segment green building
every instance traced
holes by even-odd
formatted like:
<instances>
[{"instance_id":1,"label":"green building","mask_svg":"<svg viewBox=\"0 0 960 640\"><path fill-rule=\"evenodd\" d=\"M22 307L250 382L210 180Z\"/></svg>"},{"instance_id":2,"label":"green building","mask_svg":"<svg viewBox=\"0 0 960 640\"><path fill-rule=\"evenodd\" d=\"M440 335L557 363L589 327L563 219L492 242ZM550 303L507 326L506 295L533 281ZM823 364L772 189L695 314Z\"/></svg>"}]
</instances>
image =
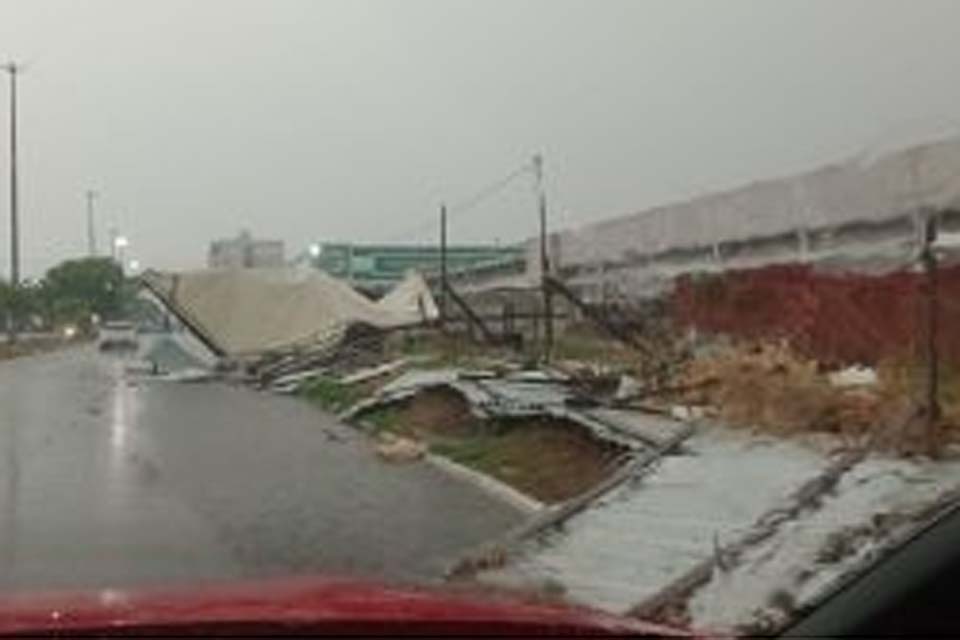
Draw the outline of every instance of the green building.
<instances>
[{"instance_id":1,"label":"green building","mask_svg":"<svg viewBox=\"0 0 960 640\"><path fill-rule=\"evenodd\" d=\"M375 292L381 292L400 281L408 270L415 269L425 274L440 270L440 248L435 245L363 244L337 243L324 243L319 246L319 252L312 260L314 266L334 276L348 281L359 289ZM491 245L454 245L447 248L447 271L455 271L482 264L514 260L524 256L524 249L519 246L500 247Z\"/></svg>"}]
</instances>

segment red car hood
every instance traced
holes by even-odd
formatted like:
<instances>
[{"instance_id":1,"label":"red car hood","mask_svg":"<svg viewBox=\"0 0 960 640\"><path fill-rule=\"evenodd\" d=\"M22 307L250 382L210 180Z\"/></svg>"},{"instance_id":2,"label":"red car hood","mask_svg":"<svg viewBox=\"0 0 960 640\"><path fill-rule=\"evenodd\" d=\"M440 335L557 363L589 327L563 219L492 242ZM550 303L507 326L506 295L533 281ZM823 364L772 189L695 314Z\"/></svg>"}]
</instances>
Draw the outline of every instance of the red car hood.
<instances>
[{"instance_id":1,"label":"red car hood","mask_svg":"<svg viewBox=\"0 0 960 640\"><path fill-rule=\"evenodd\" d=\"M289 579L259 582L174 588L131 590L106 589L94 591L31 594L21 593L0 597L0 634L47 633L152 634L231 634L235 633L294 634L485 635L528 635L532 634L665 636L694 637L691 633L582 609L524 603L427 590L396 588L363 582L322 579Z\"/></svg>"}]
</instances>

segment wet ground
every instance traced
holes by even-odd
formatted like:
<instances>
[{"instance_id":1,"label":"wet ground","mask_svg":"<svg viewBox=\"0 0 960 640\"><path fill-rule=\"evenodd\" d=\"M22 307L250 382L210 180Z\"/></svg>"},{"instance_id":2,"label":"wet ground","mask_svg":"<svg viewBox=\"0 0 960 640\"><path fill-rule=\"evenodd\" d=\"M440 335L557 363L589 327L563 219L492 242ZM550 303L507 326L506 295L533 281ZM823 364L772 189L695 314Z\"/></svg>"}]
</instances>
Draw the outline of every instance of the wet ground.
<instances>
[{"instance_id":1,"label":"wet ground","mask_svg":"<svg viewBox=\"0 0 960 640\"><path fill-rule=\"evenodd\" d=\"M0 589L112 586L262 577L292 574L358 575L391 580L427 580L438 577L453 557L518 523L523 515L487 494L424 463L394 466L380 462L362 436L300 401L217 384L179 384L124 376L124 360L85 347L0 363Z\"/></svg>"}]
</instances>

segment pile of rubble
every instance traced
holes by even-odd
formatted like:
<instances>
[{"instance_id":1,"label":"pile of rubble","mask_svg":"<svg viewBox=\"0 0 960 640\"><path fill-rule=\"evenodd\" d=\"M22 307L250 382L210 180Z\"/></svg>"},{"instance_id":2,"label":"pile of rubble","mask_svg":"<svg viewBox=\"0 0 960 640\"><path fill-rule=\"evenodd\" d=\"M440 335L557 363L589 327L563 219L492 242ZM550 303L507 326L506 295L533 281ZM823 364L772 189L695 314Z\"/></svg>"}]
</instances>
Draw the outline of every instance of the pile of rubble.
<instances>
[{"instance_id":1,"label":"pile of rubble","mask_svg":"<svg viewBox=\"0 0 960 640\"><path fill-rule=\"evenodd\" d=\"M827 370L816 361L799 355L783 342L730 344L716 347L687 362L678 378L677 387L682 391L672 397L671 401L697 407L730 426L747 427L759 432L783 435L812 434L833 434L844 444L869 441L874 448L896 451L905 454L928 450L923 432L910 427L911 417L918 414L922 378L915 368L902 362L886 361L876 368L853 366L843 369ZM937 444L939 448L947 447L959 432L960 406L947 401Z\"/></svg>"}]
</instances>

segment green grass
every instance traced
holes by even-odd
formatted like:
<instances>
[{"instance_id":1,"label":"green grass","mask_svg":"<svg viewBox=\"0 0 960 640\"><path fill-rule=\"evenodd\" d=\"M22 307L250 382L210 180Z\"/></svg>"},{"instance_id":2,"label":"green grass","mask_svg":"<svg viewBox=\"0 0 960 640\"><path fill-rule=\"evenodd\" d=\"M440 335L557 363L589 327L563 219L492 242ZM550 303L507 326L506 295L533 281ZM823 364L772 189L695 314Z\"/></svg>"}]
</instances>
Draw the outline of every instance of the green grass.
<instances>
[{"instance_id":1,"label":"green grass","mask_svg":"<svg viewBox=\"0 0 960 640\"><path fill-rule=\"evenodd\" d=\"M472 467L481 467L492 452L493 438L480 436L469 440L456 442L434 443L430 446L431 452L450 459L455 462Z\"/></svg>"},{"instance_id":2,"label":"green grass","mask_svg":"<svg viewBox=\"0 0 960 640\"><path fill-rule=\"evenodd\" d=\"M494 419L480 425L477 432L469 437L449 440L432 442L430 446L431 452L448 458L458 463L480 470L488 471L496 469L502 462L503 446L506 437L515 426L511 421Z\"/></svg>"},{"instance_id":3,"label":"green grass","mask_svg":"<svg viewBox=\"0 0 960 640\"><path fill-rule=\"evenodd\" d=\"M389 405L366 411L362 415L362 423L370 428L371 433L375 435L384 432L399 433L404 431L400 419L400 407L393 405Z\"/></svg>"},{"instance_id":4,"label":"green grass","mask_svg":"<svg viewBox=\"0 0 960 640\"><path fill-rule=\"evenodd\" d=\"M306 382L297 391L302 396L325 409L332 411L342 411L362 399L363 393L361 389L350 385L346 385L331 376L322 376Z\"/></svg>"}]
</instances>

